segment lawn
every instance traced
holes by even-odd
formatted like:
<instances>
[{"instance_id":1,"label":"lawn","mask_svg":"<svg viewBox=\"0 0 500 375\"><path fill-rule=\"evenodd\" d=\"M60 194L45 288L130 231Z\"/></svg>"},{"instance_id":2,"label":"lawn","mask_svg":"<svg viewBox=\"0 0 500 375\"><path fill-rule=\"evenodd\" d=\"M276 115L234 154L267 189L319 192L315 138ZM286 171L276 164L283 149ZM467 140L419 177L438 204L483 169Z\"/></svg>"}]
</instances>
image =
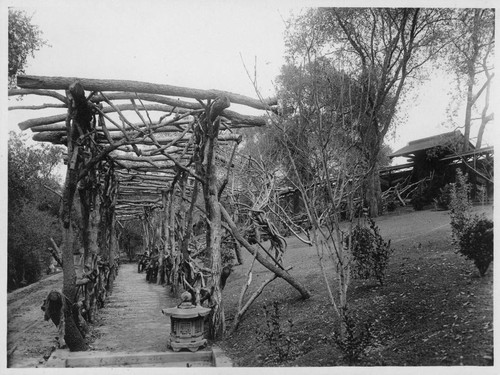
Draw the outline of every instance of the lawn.
<instances>
[{"instance_id":1,"label":"lawn","mask_svg":"<svg viewBox=\"0 0 500 375\"><path fill-rule=\"evenodd\" d=\"M358 366L491 366L493 362L493 266L482 279L472 262L458 255L451 245L451 232L448 212L431 210L417 211L406 209L380 217L376 221L385 240L390 239L394 251L389 264L384 285L380 286L376 280L352 280L348 294L349 310L357 316L357 328L369 322L372 336L369 346L362 357L352 365ZM344 366L348 364L334 340L335 319L314 248L307 246L290 236L283 264L294 268L289 272L312 292L312 298L302 301L298 292L281 279L273 281L251 307L235 333L226 337L221 345L237 366ZM276 347L271 347L262 339L267 329L264 306L270 307L275 300L279 305L278 319L284 330L283 343L287 337L291 343L288 356L280 361L277 357ZM248 253L244 265L236 267L224 291L224 298L227 326L231 327L242 286L246 281L246 275L252 259ZM272 275L260 265L255 265L250 291L255 290ZM475 207L492 219L493 213L492 206ZM330 267L330 276L334 274Z\"/></svg>"}]
</instances>

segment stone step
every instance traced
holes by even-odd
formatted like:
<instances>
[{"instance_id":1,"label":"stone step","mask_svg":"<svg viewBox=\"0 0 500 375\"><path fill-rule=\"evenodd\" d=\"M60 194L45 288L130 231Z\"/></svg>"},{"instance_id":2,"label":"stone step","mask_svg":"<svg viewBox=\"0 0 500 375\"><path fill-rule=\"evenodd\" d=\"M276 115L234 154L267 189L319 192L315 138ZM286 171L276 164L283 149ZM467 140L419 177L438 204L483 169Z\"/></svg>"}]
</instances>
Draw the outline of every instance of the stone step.
<instances>
[{"instance_id":1,"label":"stone step","mask_svg":"<svg viewBox=\"0 0 500 375\"><path fill-rule=\"evenodd\" d=\"M96 367L231 367L231 363L218 347L211 350L205 349L194 353L189 351L181 352L112 352L100 351L78 352L71 352L66 349L59 349L53 352L51 356L44 367L57 368L73 368Z\"/></svg>"}]
</instances>

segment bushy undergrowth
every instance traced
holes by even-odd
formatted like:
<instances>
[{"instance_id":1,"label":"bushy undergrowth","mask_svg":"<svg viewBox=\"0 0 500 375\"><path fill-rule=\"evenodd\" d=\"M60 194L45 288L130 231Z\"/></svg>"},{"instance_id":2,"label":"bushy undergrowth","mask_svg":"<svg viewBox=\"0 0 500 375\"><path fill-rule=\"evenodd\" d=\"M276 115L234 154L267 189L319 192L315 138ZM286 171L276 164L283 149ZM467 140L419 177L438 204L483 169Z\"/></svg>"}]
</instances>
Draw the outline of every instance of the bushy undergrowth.
<instances>
[{"instance_id":1,"label":"bushy undergrowth","mask_svg":"<svg viewBox=\"0 0 500 375\"><path fill-rule=\"evenodd\" d=\"M459 254L473 261L479 271L481 276L484 276L490 264L493 260L493 221L489 220L482 216L472 214L472 204L470 200L470 192L471 188L467 181L467 174L463 174L460 169L457 169L456 183L450 184L450 213L453 241L454 246L456 247Z\"/></svg>"},{"instance_id":2,"label":"bushy undergrowth","mask_svg":"<svg viewBox=\"0 0 500 375\"><path fill-rule=\"evenodd\" d=\"M476 216L470 220L465 229L461 232L459 240L459 253L468 259L472 260L479 271L481 276L484 276L489 267L490 264L493 260L493 221Z\"/></svg>"},{"instance_id":3,"label":"bushy undergrowth","mask_svg":"<svg viewBox=\"0 0 500 375\"><path fill-rule=\"evenodd\" d=\"M383 285L386 270L392 251L390 247L390 240L386 242L380 234L379 229L372 218L368 218L369 227L357 224L354 228L351 235L348 239L352 238L351 248L353 259L353 263L352 272L353 276L362 279L367 279L374 277Z\"/></svg>"},{"instance_id":4,"label":"bushy undergrowth","mask_svg":"<svg viewBox=\"0 0 500 375\"><path fill-rule=\"evenodd\" d=\"M281 315L278 302L274 301L271 305L264 306L265 325L257 330L256 332L260 339L262 341L266 343L270 352L268 357L281 363L290 358L296 344L291 335L291 331L293 327L293 323L292 319L284 320Z\"/></svg>"},{"instance_id":5,"label":"bushy undergrowth","mask_svg":"<svg viewBox=\"0 0 500 375\"><path fill-rule=\"evenodd\" d=\"M437 209L448 210L450 205L451 199L451 188L450 184L446 184L444 187L439 190L439 195L434 200L435 208Z\"/></svg>"},{"instance_id":6,"label":"bushy undergrowth","mask_svg":"<svg viewBox=\"0 0 500 375\"><path fill-rule=\"evenodd\" d=\"M336 345L341 351L343 355L343 359L349 364L351 365L357 362L366 351L372 344L373 338L371 331L372 323L369 321L361 321L358 315L345 308L342 315L343 326L345 330L344 335L336 334L334 336L334 341Z\"/></svg>"},{"instance_id":7,"label":"bushy undergrowth","mask_svg":"<svg viewBox=\"0 0 500 375\"><path fill-rule=\"evenodd\" d=\"M470 194L471 188L468 182L468 174L464 175L460 169L457 169L456 174L456 182L451 184L450 185L450 214L452 230L452 234L455 242L458 242L461 234L466 228L472 216L472 204L470 198Z\"/></svg>"}]
</instances>

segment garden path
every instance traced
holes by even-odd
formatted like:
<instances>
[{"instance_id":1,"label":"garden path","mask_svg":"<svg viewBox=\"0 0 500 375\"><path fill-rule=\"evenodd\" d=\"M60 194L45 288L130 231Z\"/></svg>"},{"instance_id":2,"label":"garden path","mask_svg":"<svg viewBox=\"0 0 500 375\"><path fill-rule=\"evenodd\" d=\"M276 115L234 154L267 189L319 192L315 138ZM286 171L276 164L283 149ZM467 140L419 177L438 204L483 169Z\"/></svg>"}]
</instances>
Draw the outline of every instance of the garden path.
<instances>
[{"instance_id":1,"label":"garden path","mask_svg":"<svg viewBox=\"0 0 500 375\"><path fill-rule=\"evenodd\" d=\"M94 329L94 334L97 338L92 344L93 349L101 351L133 351L137 352L154 351L166 351L168 338L170 330L169 318L161 313L162 309L175 306L178 302L173 298L169 296L169 288L153 283L148 283L145 279L145 273L138 273L136 264L128 263L120 266L118 275L115 280L112 294L106 299L105 308L98 311L98 321Z\"/></svg>"}]
</instances>

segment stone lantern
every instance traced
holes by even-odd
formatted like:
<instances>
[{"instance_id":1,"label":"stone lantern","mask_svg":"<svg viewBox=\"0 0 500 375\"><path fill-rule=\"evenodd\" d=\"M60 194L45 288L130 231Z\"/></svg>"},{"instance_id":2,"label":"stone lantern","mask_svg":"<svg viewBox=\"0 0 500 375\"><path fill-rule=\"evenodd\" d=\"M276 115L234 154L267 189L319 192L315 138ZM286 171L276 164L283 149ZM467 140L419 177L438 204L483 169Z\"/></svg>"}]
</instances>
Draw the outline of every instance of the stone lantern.
<instances>
[{"instance_id":1,"label":"stone lantern","mask_svg":"<svg viewBox=\"0 0 500 375\"><path fill-rule=\"evenodd\" d=\"M193 305L191 301L191 294L185 291L181 296L181 303L176 307L161 310L164 315L170 315L171 320L170 345L172 350L176 352L183 348L188 349L193 352L197 351L201 347L205 345L207 341L204 337L204 318L210 313L211 309L203 307L199 305Z\"/></svg>"}]
</instances>

